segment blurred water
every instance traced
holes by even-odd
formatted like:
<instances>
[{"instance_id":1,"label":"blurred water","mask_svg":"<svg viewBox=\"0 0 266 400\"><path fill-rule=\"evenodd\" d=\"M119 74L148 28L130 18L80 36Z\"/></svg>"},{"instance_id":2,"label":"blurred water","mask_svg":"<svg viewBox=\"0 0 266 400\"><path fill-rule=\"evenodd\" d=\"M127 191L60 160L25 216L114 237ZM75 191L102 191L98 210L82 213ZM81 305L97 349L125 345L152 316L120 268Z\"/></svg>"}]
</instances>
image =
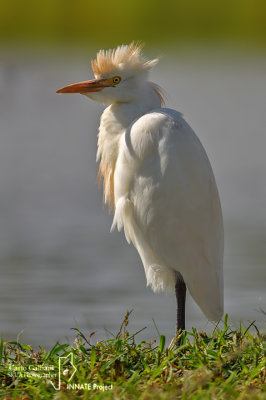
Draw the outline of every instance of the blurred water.
<instances>
[{"instance_id":1,"label":"blurred water","mask_svg":"<svg viewBox=\"0 0 266 400\"><path fill-rule=\"evenodd\" d=\"M145 285L144 271L135 249L128 246L122 234L109 233L112 217L102 208L101 194L96 185L97 167L95 160L98 122L103 107L80 95L58 95L54 92L62 85L89 78L88 61L94 54L78 55L69 54L62 58L33 55L19 59L14 55L1 53L0 61L0 187L0 255L1 269L0 292L0 330L5 340L12 340L24 328L22 341L36 345L50 346L57 340L73 339L74 333L69 329L77 324L85 334L96 329L98 340L109 335L104 328L116 333L126 309L135 309L130 323L133 330L147 326L144 337L153 338L157 335L152 319L154 318L160 332L169 338L173 335L175 326L175 296L155 295ZM207 55L199 57L198 53L175 58L170 55L164 58L153 73L152 79L163 87L169 94L168 106L178 109L198 134L206 149L213 166L221 197L225 222L226 241L225 262L225 308L234 323L256 319L259 328L263 326L265 318L258 308L266 308L265 283L266 243L266 184L265 133L266 59L262 57L240 57ZM201 329L213 329L189 296L187 314L187 327L196 326Z\"/></svg>"}]
</instances>

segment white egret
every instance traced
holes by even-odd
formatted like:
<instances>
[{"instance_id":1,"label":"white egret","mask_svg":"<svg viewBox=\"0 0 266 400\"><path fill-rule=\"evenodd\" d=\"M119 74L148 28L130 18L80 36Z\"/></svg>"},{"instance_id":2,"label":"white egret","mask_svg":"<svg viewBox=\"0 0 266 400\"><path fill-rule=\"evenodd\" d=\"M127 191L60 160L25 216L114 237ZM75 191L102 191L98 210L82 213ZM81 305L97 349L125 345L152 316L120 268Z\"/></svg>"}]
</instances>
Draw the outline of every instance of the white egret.
<instances>
[{"instance_id":1,"label":"white egret","mask_svg":"<svg viewBox=\"0 0 266 400\"><path fill-rule=\"evenodd\" d=\"M223 314L223 221L218 191L211 166L201 142L179 112L163 107L163 96L160 87L148 80L148 72L159 60L145 60L141 53L141 47L133 43L128 46L124 45L108 51L100 50L91 65L96 79L69 85L58 90L57 93L80 93L107 106L101 117L98 138L99 179L103 181L103 200L115 211L111 231L116 227L124 230L127 241L133 243L137 250L144 266L147 282L155 292L162 291L175 291L177 302L177 333L185 329L185 310L186 288L209 320L219 320Z\"/></svg>"}]
</instances>

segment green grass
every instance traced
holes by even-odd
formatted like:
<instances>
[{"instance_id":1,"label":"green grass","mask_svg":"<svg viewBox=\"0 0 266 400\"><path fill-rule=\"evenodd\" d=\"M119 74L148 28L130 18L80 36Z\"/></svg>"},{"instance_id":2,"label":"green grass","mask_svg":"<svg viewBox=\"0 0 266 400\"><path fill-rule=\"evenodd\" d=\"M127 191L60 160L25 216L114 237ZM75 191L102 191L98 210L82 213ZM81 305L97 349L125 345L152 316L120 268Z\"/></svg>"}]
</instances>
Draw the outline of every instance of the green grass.
<instances>
[{"instance_id":1,"label":"green grass","mask_svg":"<svg viewBox=\"0 0 266 400\"><path fill-rule=\"evenodd\" d=\"M191 332L184 332L181 337L181 345L177 348L174 342L167 347L165 345L165 337L161 335L158 342L137 341L137 332L131 335L128 330L128 311L117 335L111 339L92 344L93 333L87 338L77 328L77 337L73 345L56 343L54 347L48 352L41 348L37 353L30 347L17 342L0 342L1 367L0 376L1 385L0 398L7 399L114 399L139 400L210 399L236 399L259 400L266 399L265 373L265 338L252 323L245 330L242 326L237 330L232 330L228 324L226 315L223 329L216 328L210 335L195 329ZM57 385L59 366L61 372L61 390L55 390L50 382L39 374L49 373L48 368L57 376L53 383ZM252 324L256 330L255 335L248 332ZM92 385L107 385L106 391ZM76 371L70 361L71 355ZM18 377L22 373L26 376ZM69 357L64 359L58 357Z\"/></svg>"}]
</instances>

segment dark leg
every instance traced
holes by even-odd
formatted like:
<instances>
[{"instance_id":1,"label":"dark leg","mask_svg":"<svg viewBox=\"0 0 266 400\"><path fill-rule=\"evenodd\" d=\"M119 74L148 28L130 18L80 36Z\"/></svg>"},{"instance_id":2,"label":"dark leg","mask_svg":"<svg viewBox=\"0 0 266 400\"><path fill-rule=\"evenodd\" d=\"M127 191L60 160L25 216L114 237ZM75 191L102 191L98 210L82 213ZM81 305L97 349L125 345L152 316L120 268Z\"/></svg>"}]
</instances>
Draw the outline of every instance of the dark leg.
<instances>
[{"instance_id":1,"label":"dark leg","mask_svg":"<svg viewBox=\"0 0 266 400\"><path fill-rule=\"evenodd\" d=\"M176 327L177 331L180 334L184 329L185 331L185 310L186 290L186 285L184 281L181 276L178 276L177 279L175 287L175 291L177 303L177 323Z\"/></svg>"}]
</instances>

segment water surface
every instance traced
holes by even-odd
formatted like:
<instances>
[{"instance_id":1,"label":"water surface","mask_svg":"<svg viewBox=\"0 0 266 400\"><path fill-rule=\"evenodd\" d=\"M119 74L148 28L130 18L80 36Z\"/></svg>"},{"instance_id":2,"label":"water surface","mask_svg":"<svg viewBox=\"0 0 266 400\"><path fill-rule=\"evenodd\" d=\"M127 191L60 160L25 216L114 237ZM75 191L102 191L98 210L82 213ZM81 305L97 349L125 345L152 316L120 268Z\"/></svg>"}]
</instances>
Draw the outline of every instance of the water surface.
<instances>
[{"instance_id":1,"label":"water surface","mask_svg":"<svg viewBox=\"0 0 266 400\"><path fill-rule=\"evenodd\" d=\"M160 332L169 338L173 335L175 326L175 296L155 295L146 285L143 267L135 249L127 245L122 233L109 233L113 217L102 207L101 194L96 185L97 167L95 160L98 122L103 107L80 95L60 96L54 92L62 85L89 78L87 64L93 53L79 57L69 54L64 58L32 56L18 60L16 56L1 54L0 65L0 183L1 187L0 206L0 257L1 269L0 292L0 330L5 340L12 340L24 328L22 341L35 345L51 346L58 340L73 340L75 333L69 329L77 325L86 333L97 330L97 339L108 337L107 330L117 332L126 309L135 309L130 322L133 331L148 326L142 337L153 338L157 335L152 317ZM266 308L265 283L266 241L266 163L265 152L266 144L265 125L266 61L261 57L222 57L216 59L210 55L200 58L194 54L176 58L170 55L163 58L151 77L169 93L168 106L179 110L197 133L205 147L212 163L221 197L225 222L225 308L233 322L257 320L258 326L262 327L265 318L258 308ZM213 325L208 322L194 302L188 296L187 319L188 330L193 325L201 329L211 330Z\"/></svg>"}]
</instances>

